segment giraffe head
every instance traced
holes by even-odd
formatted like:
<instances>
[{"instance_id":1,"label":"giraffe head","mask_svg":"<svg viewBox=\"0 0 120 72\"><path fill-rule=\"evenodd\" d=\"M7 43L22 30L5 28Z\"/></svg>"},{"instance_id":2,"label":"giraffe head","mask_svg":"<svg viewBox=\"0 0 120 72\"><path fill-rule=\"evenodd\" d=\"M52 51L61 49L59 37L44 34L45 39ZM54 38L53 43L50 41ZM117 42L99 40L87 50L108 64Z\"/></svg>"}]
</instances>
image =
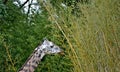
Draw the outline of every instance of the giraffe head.
<instances>
[{"instance_id":1,"label":"giraffe head","mask_svg":"<svg viewBox=\"0 0 120 72\"><path fill-rule=\"evenodd\" d=\"M63 53L63 51L60 47L56 45L52 42L46 39L44 39L44 40L41 46L42 46L42 50L43 50L45 54L52 54Z\"/></svg>"}]
</instances>

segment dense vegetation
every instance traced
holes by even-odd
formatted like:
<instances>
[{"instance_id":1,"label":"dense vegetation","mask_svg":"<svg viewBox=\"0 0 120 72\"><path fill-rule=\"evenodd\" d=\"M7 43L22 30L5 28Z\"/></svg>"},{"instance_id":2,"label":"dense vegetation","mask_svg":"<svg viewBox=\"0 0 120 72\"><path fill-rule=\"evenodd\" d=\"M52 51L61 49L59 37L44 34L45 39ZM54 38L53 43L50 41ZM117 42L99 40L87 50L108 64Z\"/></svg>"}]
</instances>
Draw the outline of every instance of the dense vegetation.
<instances>
[{"instance_id":1,"label":"dense vegetation","mask_svg":"<svg viewBox=\"0 0 120 72\"><path fill-rule=\"evenodd\" d=\"M35 48L42 40L45 36L46 37L51 40L62 48L65 52L65 56L56 55L52 56L53 55L48 55L45 57L43 59L36 70L36 72L119 72L120 70L120 16L120 1L118 0L104 0L106 1L100 0L66 0L52 1L53 0L49 1L45 4L40 3L42 11L42 13L38 14L34 14L31 16L31 20L28 19L28 15L25 14L21 12L21 9L14 5L12 2L8 1L7 4L3 4L0 0L0 58L0 72L16 72L22 65ZM62 1L68 7L65 7L61 6Z\"/></svg>"}]
</instances>

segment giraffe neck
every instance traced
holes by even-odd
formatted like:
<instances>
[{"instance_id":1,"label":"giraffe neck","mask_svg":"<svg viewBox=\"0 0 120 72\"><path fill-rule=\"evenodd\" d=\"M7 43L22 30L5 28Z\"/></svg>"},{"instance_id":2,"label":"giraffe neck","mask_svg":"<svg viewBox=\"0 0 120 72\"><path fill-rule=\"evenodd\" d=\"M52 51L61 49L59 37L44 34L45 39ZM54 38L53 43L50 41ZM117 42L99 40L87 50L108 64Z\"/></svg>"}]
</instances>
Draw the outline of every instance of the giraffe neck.
<instances>
[{"instance_id":1,"label":"giraffe neck","mask_svg":"<svg viewBox=\"0 0 120 72\"><path fill-rule=\"evenodd\" d=\"M30 57L29 57L25 63L18 72L34 72L35 68L37 67L41 60L45 55L45 54L42 49L41 46L38 46L34 51Z\"/></svg>"}]
</instances>

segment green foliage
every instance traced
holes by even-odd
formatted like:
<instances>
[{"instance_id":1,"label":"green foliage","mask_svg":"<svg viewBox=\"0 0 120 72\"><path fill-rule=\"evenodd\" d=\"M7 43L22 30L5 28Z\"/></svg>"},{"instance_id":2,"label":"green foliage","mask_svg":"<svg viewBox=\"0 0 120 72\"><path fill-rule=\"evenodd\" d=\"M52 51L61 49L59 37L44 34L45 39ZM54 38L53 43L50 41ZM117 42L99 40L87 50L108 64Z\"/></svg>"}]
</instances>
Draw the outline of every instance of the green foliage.
<instances>
[{"instance_id":1,"label":"green foliage","mask_svg":"<svg viewBox=\"0 0 120 72\"><path fill-rule=\"evenodd\" d=\"M3 18L6 13L6 7L3 3L2 5L2 2L0 2L0 18L1 20L2 16Z\"/></svg>"},{"instance_id":2,"label":"green foliage","mask_svg":"<svg viewBox=\"0 0 120 72\"><path fill-rule=\"evenodd\" d=\"M46 6L42 6L42 10L43 10L41 14L34 14L30 16L31 20L28 19L27 15L23 14L20 9L9 1L6 5L2 4L2 2L0 2L0 58L0 72L15 72L23 65L26 60L36 47L40 44L41 40L45 37L52 40L55 44L59 45L65 52L65 56L55 55L48 55L44 57L35 72L89 72L102 72L106 71L111 72L118 72L120 71L119 66L120 68L120 54L120 48L119 50L120 42L120 20L119 22L120 12L119 5L120 1L116 0L104 0L106 1L98 0L94 0L96 1L90 0L63 0L55 1L51 0L53 1L47 3ZM63 1L68 7L66 9L64 8L60 5ZM58 15L58 17L55 17L54 14Z\"/></svg>"},{"instance_id":3,"label":"green foliage","mask_svg":"<svg viewBox=\"0 0 120 72\"><path fill-rule=\"evenodd\" d=\"M53 38L53 34L51 32L53 29L49 26L51 26L51 22L47 20L48 16L46 15L48 15L46 11L42 11L44 12L40 14L35 14L31 15L31 19L29 23L27 15L23 14L19 8L13 4L11 3L13 2L8 2L6 6L5 4L2 8L1 6L1 13L3 13L3 16L1 16L0 21L0 55L0 72L16 72L24 63L29 56L33 51L40 43L44 37L46 37L50 39ZM55 71L59 72L63 71L66 72L70 72L69 69L70 67L71 69L72 65L70 65L70 59L68 58L62 57L58 55L54 55L56 56L45 57L45 59L43 59L43 63L40 63L39 67L37 68L36 72L40 71L43 72L57 72ZM56 44L59 44L59 41L55 41L58 43ZM56 40L52 40L54 41ZM63 68L64 67L66 68Z\"/></svg>"},{"instance_id":4,"label":"green foliage","mask_svg":"<svg viewBox=\"0 0 120 72\"><path fill-rule=\"evenodd\" d=\"M120 20L119 22L120 14L120 8L119 10L120 1L116 0L107 0L103 1L99 0L91 0L91 3L89 4L84 4L78 3L77 5L81 12L80 11L80 16L77 16L71 13L72 9L72 7L68 7L65 9L60 6L59 5L60 12L56 11L56 8L54 7L49 3L47 5L49 6L45 6L48 12L49 12L50 20L53 21L53 27L55 30L53 31L55 39L59 39L62 44L60 45L65 48L65 50L72 62L74 67L73 68L73 72L106 72L104 71L111 72L118 72L120 71L119 66L120 68L120 47L119 49L120 43ZM59 15L58 16L58 18L54 17L54 15L53 14Z\"/></svg>"}]
</instances>

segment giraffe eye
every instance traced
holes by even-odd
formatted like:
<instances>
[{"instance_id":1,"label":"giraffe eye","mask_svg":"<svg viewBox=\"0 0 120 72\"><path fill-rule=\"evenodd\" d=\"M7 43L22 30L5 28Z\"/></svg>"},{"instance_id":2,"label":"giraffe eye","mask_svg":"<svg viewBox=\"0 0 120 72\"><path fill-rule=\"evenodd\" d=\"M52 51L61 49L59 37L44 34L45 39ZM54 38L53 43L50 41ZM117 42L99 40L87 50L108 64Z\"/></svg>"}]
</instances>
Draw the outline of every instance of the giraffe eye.
<instances>
[{"instance_id":1,"label":"giraffe eye","mask_svg":"<svg viewBox=\"0 0 120 72\"><path fill-rule=\"evenodd\" d=\"M49 47L53 48L55 46L53 45Z\"/></svg>"}]
</instances>

